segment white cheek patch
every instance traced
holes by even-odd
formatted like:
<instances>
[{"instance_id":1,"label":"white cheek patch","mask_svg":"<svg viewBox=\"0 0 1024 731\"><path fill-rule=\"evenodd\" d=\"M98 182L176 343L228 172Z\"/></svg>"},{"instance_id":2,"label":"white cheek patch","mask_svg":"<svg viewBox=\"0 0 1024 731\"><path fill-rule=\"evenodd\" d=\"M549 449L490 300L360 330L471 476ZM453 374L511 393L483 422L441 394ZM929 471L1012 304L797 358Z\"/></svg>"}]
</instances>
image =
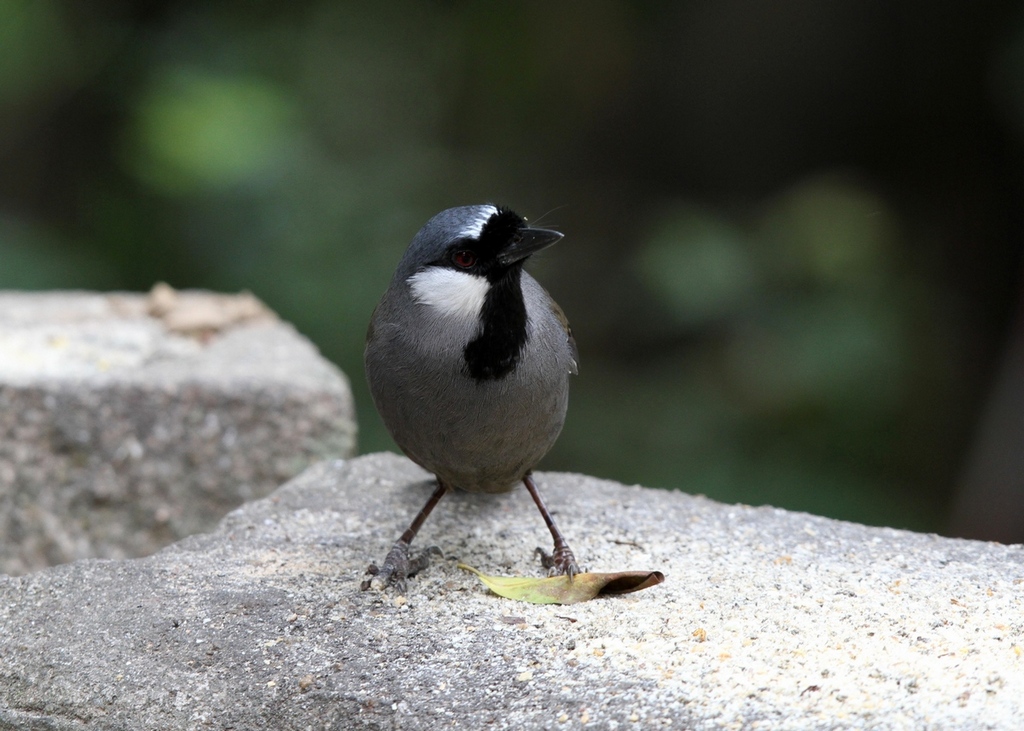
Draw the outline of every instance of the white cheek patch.
<instances>
[{"instance_id":1,"label":"white cheek patch","mask_svg":"<svg viewBox=\"0 0 1024 731\"><path fill-rule=\"evenodd\" d=\"M468 319L478 319L491 284L483 277L442 267L432 266L413 274L407 281L416 302L432 307L440 314L447 316Z\"/></svg>"},{"instance_id":2,"label":"white cheek patch","mask_svg":"<svg viewBox=\"0 0 1024 731\"><path fill-rule=\"evenodd\" d=\"M483 228L491 217L499 211L493 206L488 205L484 206L480 206L480 211L478 216L467 224L464 228L459 231L459 238L479 239L482 232Z\"/></svg>"}]
</instances>

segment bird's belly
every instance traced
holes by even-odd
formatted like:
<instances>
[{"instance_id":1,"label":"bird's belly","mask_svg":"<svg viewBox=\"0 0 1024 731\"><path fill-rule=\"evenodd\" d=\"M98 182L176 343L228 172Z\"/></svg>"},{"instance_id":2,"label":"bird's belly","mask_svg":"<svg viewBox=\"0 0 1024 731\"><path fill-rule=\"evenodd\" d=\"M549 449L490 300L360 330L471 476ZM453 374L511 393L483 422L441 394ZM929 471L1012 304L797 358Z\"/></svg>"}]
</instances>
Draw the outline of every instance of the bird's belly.
<instances>
[{"instance_id":1,"label":"bird's belly","mask_svg":"<svg viewBox=\"0 0 1024 731\"><path fill-rule=\"evenodd\" d=\"M513 489L522 478L549 450L557 438L565 418L568 386L567 378L563 381L550 383L512 379L478 382L462 378L448 389L428 391L425 383L438 383L433 379L425 379L423 390L413 383L399 398L400 412L384 419L399 446L413 459L449 485L473 492L503 492Z\"/></svg>"}]
</instances>

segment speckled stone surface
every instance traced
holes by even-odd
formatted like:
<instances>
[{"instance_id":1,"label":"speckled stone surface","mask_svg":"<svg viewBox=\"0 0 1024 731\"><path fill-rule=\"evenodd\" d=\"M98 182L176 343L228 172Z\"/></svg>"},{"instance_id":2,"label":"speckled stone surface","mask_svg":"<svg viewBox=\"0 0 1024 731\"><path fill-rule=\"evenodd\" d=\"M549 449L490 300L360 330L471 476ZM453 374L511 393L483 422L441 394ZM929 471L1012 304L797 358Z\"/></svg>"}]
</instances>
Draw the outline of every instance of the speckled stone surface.
<instances>
[{"instance_id":1,"label":"speckled stone surface","mask_svg":"<svg viewBox=\"0 0 1024 731\"><path fill-rule=\"evenodd\" d=\"M538 474L538 484L580 559L592 570L660 569L666 582L643 592L564 607L527 605L489 595L472 576L454 567L456 558L491 574L538 574L531 551L550 541L525 489L501 496L447 495L423 528L418 545L438 545L446 555L410 581L405 597L357 590L366 563L380 560L432 489L425 473L395 454L318 464L270 496L231 513L214 533L187 539L145 560L83 561L18 578L0 578L0 728L39 729L442 729L1020 729L1024 710L1024 548L873 528L774 509L724 505L684 494L626 486L573 474Z\"/></svg>"},{"instance_id":2,"label":"speckled stone surface","mask_svg":"<svg viewBox=\"0 0 1024 731\"><path fill-rule=\"evenodd\" d=\"M16 574L84 557L144 556L181 537L213 528L224 514L248 499L266 494L310 464L326 457L351 455L355 447L355 416L347 379L306 340L249 295L229 296L198 292L175 292L164 286L147 295L74 293L0 293L0 572Z\"/></svg>"}]
</instances>

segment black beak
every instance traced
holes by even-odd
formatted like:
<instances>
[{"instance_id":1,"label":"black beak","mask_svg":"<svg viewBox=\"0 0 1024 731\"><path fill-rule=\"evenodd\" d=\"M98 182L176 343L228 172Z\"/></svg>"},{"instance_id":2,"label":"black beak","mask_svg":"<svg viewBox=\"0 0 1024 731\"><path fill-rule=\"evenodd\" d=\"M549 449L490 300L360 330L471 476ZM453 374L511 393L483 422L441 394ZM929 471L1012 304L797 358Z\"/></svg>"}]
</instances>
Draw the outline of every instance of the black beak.
<instances>
[{"instance_id":1,"label":"black beak","mask_svg":"<svg viewBox=\"0 0 1024 731\"><path fill-rule=\"evenodd\" d=\"M523 228L516 233L512 240L499 254L497 258L501 265L507 266L525 259L535 253L554 244L564 237L562 233L551 230L535 228Z\"/></svg>"}]
</instances>

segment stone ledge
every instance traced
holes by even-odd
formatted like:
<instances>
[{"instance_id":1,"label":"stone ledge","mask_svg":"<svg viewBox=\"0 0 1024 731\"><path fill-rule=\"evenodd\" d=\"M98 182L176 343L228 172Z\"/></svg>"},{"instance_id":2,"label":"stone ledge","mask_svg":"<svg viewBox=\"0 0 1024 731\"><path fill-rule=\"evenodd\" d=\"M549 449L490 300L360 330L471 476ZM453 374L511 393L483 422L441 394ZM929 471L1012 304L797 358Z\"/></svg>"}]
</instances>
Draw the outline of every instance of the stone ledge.
<instances>
[{"instance_id":1,"label":"stone ledge","mask_svg":"<svg viewBox=\"0 0 1024 731\"><path fill-rule=\"evenodd\" d=\"M318 464L270 496L232 512L212 534L187 539L145 560L83 561L19 578L0 578L0 727L51 729L321 728L424 729L684 728L689 729L1018 729L1024 708L1024 547L966 541L863 526L774 509L724 505L685 494L620 485L573 474L540 474L537 481L576 551L592 570L661 569L667 583L636 594L565 607L525 605L488 595L473 577L455 568L453 556L490 573L537 573L530 552L550 540L524 489L502 496L450 495L424 526L418 544L440 546L447 556L410 581L407 597L357 591L365 564L381 558L429 493L428 476L402 457L379 454Z\"/></svg>"},{"instance_id":2,"label":"stone ledge","mask_svg":"<svg viewBox=\"0 0 1024 731\"><path fill-rule=\"evenodd\" d=\"M0 293L0 571L15 574L83 557L144 556L186 535L212 529L222 516L245 500L264 495L318 459L353 454L356 428L352 399L345 376L322 358L310 343L249 295L226 296L203 292L175 292L164 285L148 295L81 293Z\"/></svg>"}]
</instances>

